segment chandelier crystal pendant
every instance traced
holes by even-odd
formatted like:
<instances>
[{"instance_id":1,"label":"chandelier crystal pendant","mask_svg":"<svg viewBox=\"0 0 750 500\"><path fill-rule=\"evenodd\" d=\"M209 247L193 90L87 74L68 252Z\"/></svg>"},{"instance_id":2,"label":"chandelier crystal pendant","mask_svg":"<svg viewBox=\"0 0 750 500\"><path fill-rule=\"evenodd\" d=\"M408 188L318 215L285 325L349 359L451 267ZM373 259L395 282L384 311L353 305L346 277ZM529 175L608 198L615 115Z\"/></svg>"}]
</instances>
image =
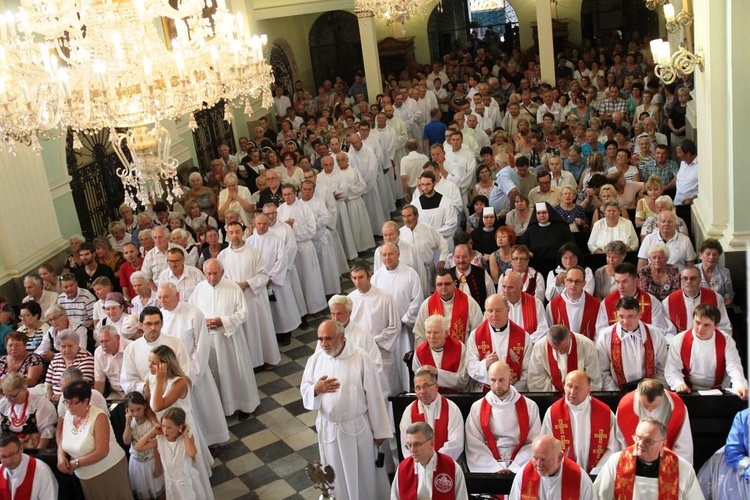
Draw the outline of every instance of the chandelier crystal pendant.
<instances>
[{"instance_id":1,"label":"chandelier crystal pendant","mask_svg":"<svg viewBox=\"0 0 750 500\"><path fill-rule=\"evenodd\" d=\"M69 127L74 133L110 129L112 143L124 167L123 182L127 190L134 189L127 202L149 203L161 194L155 183L156 169L172 195L177 196L176 160L169 157L169 135L159 122L163 120L178 120L187 114L191 128L195 125L194 113L223 101L248 112L259 97L265 109L273 104L271 67L265 60L266 37L248 34L242 14L230 14L224 1L181 0L174 9L167 0L21 0L21 5L15 14L0 15L0 138L0 148L4 145L13 153L16 141L28 142L35 149L41 149L37 138L46 138ZM124 136L115 132L115 128L133 128ZM127 147L133 159L129 162L122 147ZM203 17L206 10L212 13L210 17Z\"/></svg>"},{"instance_id":2,"label":"chandelier crystal pendant","mask_svg":"<svg viewBox=\"0 0 750 500\"><path fill-rule=\"evenodd\" d=\"M412 17L424 14L427 6L431 4L432 0L355 0L354 13L372 13L377 16L383 18L388 26L392 25L394 22L403 24ZM438 11L442 13L442 0L438 0Z\"/></svg>"}]
</instances>

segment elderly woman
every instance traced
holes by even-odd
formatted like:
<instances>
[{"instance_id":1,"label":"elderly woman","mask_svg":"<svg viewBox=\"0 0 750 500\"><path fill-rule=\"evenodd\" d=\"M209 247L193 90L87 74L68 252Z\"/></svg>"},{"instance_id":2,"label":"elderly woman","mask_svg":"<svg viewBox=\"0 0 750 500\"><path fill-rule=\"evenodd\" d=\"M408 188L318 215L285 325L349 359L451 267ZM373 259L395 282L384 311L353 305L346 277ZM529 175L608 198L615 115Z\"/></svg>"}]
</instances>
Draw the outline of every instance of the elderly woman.
<instances>
[{"instance_id":1,"label":"elderly woman","mask_svg":"<svg viewBox=\"0 0 750 500\"><path fill-rule=\"evenodd\" d=\"M4 377L0 385L4 396L0 401L0 429L4 433L9 432L17 435L23 444L25 449L46 449L55 435L55 427L57 420L57 415L54 405L41 395L28 389L26 378L18 372L13 372Z\"/></svg>"},{"instance_id":2,"label":"elderly woman","mask_svg":"<svg viewBox=\"0 0 750 500\"><path fill-rule=\"evenodd\" d=\"M34 352L42 342L45 332L49 329L49 325L41 319L42 315L42 310L40 304L35 301L31 300L20 305L19 316L21 323L17 329L26 336L26 350L30 352Z\"/></svg>"},{"instance_id":3,"label":"elderly woman","mask_svg":"<svg viewBox=\"0 0 750 500\"><path fill-rule=\"evenodd\" d=\"M514 196L513 202L514 208L507 213L506 218L506 226L507 226L513 229L517 236L523 235L528 227L532 214L532 210L530 206L530 200L525 196L519 193Z\"/></svg>"},{"instance_id":4,"label":"elderly woman","mask_svg":"<svg viewBox=\"0 0 750 500\"><path fill-rule=\"evenodd\" d=\"M719 241L713 238L704 240L699 249L699 256L700 260L698 267L701 272L702 281L700 286L711 289L724 298L724 302L726 306L732 305L735 296L731 276L728 269L719 264L720 257L723 252L723 248Z\"/></svg>"},{"instance_id":5,"label":"elderly woman","mask_svg":"<svg viewBox=\"0 0 750 500\"><path fill-rule=\"evenodd\" d=\"M81 234L75 234L69 238L69 246L71 252L66 259L64 267L64 272L72 272L79 267L83 265L82 264L79 254L80 247L82 243L86 242L86 240Z\"/></svg>"},{"instance_id":6,"label":"elderly woman","mask_svg":"<svg viewBox=\"0 0 750 500\"><path fill-rule=\"evenodd\" d=\"M604 251L606 255L606 264L595 271L594 275L595 289L594 296L601 300L617 289L614 276L615 274L615 268L624 262L627 252L627 247L622 241L613 241L604 246Z\"/></svg>"},{"instance_id":7,"label":"elderly woman","mask_svg":"<svg viewBox=\"0 0 750 500\"><path fill-rule=\"evenodd\" d=\"M209 215L201 209L197 201L191 200L185 203L185 209L186 211L185 224L191 228L194 220L203 220L207 226L218 228L218 224L215 218Z\"/></svg>"},{"instance_id":8,"label":"elderly woman","mask_svg":"<svg viewBox=\"0 0 750 500\"><path fill-rule=\"evenodd\" d=\"M640 182L640 174L637 167L630 164L631 158L631 153L629 149L621 147L617 149L616 158L616 165L610 168L607 172L608 175L615 172L619 172L624 175L625 179L628 181L633 181Z\"/></svg>"},{"instance_id":9,"label":"elderly woman","mask_svg":"<svg viewBox=\"0 0 750 500\"><path fill-rule=\"evenodd\" d=\"M576 204L577 193L575 188L570 186L564 186L561 190L559 204L554 207L557 212L569 225L572 232L582 232L589 229L588 218L584 210L580 205Z\"/></svg>"},{"instance_id":10,"label":"elderly woman","mask_svg":"<svg viewBox=\"0 0 750 500\"><path fill-rule=\"evenodd\" d=\"M609 200L603 204L604 210L604 219L600 219L593 225L588 242L588 246L591 253L604 253L604 248L610 241L621 241L625 243L628 251L635 251L639 246L639 241L634 227L630 221L620 216L621 208L619 201L615 200Z\"/></svg>"},{"instance_id":11,"label":"elderly woman","mask_svg":"<svg viewBox=\"0 0 750 500\"><path fill-rule=\"evenodd\" d=\"M511 250L511 268L506 270L505 274L499 275L497 289L502 291L503 282L503 278L512 272L518 272L522 277L523 281L522 285L523 291L530 294L543 301L545 289L544 277L532 267L529 265L531 257L531 253L526 245L514 245Z\"/></svg>"},{"instance_id":12,"label":"elderly woman","mask_svg":"<svg viewBox=\"0 0 750 500\"><path fill-rule=\"evenodd\" d=\"M663 184L660 177L656 175L651 175L644 184L643 191L645 196L639 199L636 206L635 221L636 227L642 227L647 219L657 214L656 207L656 201L663 193Z\"/></svg>"},{"instance_id":13,"label":"elderly woman","mask_svg":"<svg viewBox=\"0 0 750 500\"><path fill-rule=\"evenodd\" d=\"M517 236L511 227L507 226L503 226L498 228L495 234L497 247L497 250L493 252L489 259L489 264L490 272L493 282L497 284L499 277L503 275L512 265L512 249L516 242Z\"/></svg>"},{"instance_id":14,"label":"elderly woman","mask_svg":"<svg viewBox=\"0 0 750 500\"><path fill-rule=\"evenodd\" d=\"M43 360L39 355L26 350L26 334L19 332L13 332L6 337L5 343L7 354L0 358L0 380L11 373L19 373L25 378L27 387L34 387L40 382L43 374Z\"/></svg>"},{"instance_id":15,"label":"elderly woman","mask_svg":"<svg viewBox=\"0 0 750 500\"><path fill-rule=\"evenodd\" d=\"M651 245L648 250L648 264L639 270L639 287L655 296L660 300L664 300L668 295L675 291L680 289L680 273L679 269L676 265L668 264L668 260L670 255L670 250L664 243L658 242Z\"/></svg>"},{"instance_id":16,"label":"elderly woman","mask_svg":"<svg viewBox=\"0 0 750 500\"><path fill-rule=\"evenodd\" d=\"M112 248L116 251L120 252L125 244L132 241L132 234L126 231L126 225L121 221L113 221L108 226L109 233L108 238Z\"/></svg>"},{"instance_id":17,"label":"elderly woman","mask_svg":"<svg viewBox=\"0 0 750 500\"><path fill-rule=\"evenodd\" d=\"M121 217L120 222L124 224L125 231L132 234L138 227L137 221L133 210L131 206L126 203L123 203L119 206L118 211Z\"/></svg>"},{"instance_id":18,"label":"elderly woman","mask_svg":"<svg viewBox=\"0 0 750 500\"><path fill-rule=\"evenodd\" d=\"M195 267L197 263L199 255L198 245L191 243L192 239L191 235L184 229L178 228L171 232L169 239L172 244L180 247L184 250L185 258L185 265L187 265Z\"/></svg>"},{"instance_id":19,"label":"elderly woman","mask_svg":"<svg viewBox=\"0 0 750 500\"><path fill-rule=\"evenodd\" d=\"M34 352L40 355L46 362L50 362L60 350L60 333L64 331L74 332L76 336L78 344L84 350L87 344L87 329L77 321L69 319L65 310L57 304L49 308L45 313L50 327L45 334L40 344Z\"/></svg>"},{"instance_id":20,"label":"elderly woman","mask_svg":"<svg viewBox=\"0 0 750 500\"><path fill-rule=\"evenodd\" d=\"M282 159L283 165L275 169L279 172L282 185L289 183L294 185L298 188L304 180L304 174L301 168L297 167L297 158L295 154L291 152L283 154Z\"/></svg>"},{"instance_id":21,"label":"elderly woman","mask_svg":"<svg viewBox=\"0 0 750 500\"><path fill-rule=\"evenodd\" d=\"M121 266L125 261L124 257L119 251L115 251L109 239L102 237L98 237L93 240L93 244L95 248L96 258L98 263L106 265L114 271L116 277L119 279L119 271Z\"/></svg>"},{"instance_id":22,"label":"elderly woman","mask_svg":"<svg viewBox=\"0 0 750 500\"><path fill-rule=\"evenodd\" d=\"M604 205L607 201L618 200L616 188L611 184L607 183L600 187L598 196L599 200L599 204L592 216L592 226L601 219L604 218ZM629 216L625 208L621 208L620 216L628 220L629 220Z\"/></svg>"},{"instance_id":23,"label":"elderly woman","mask_svg":"<svg viewBox=\"0 0 750 500\"><path fill-rule=\"evenodd\" d=\"M70 367L78 367L83 373L86 381L93 384L94 376L94 358L90 353L78 345L78 336L71 331L64 330L59 333L57 337L60 345L60 352L55 355L48 368L45 382L47 385L47 397L56 404L62 394L60 384L60 379L63 372Z\"/></svg>"},{"instance_id":24,"label":"elderly woman","mask_svg":"<svg viewBox=\"0 0 750 500\"><path fill-rule=\"evenodd\" d=\"M547 301L551 301L555 297L561 294L565 289L565 279L568 270L575 266L583 267L583 256L578 246L574 243L566 243L560 247L558 252L559 258L559 264L557 268L549 272L546 283L547 283L545 294ZM590 294L594 294L595 286L593 273L590 268L584 267L585 279L584 291Z\"/></svg>"},{"instance_id":25,"label":"elderly woman","mask_svg":"<svg viewBox=\"0 0 750 500\"><path fill-rule=\"evenodd\" d=\"M246 227L250 227L252 220L252 215L255 210L255 206L251 203L251 194L248 188L243 186L239 186L237 176L233 174L227 174L224 180L226 187L219 195L218 209L219 220L223 222L227 211L232 210L236 211L240 214L240 219Z\"/></svg>"},{"instance_id":26,"label":"elderly woman","mask_svg":"<svg viewBox=\"0 0 750 500\"><path fill-rule=\"evenodd\" d=\"M103 498L119 500L133 498L127 476L127 464L124 452L117 442L112 427L106 414L101 409L91 405L91 388L86 381L75 381L66 387L64 395L68 410L63 420L63 427L57 453L57 469L64 474L75 474L79 479L86 499L93 500Z\"/></svg>"},{"instance_id":27,"label":"elderly woman","mask_svg":"<svg viewBox=\"0 0 750 500\"><path fill-rule=\"evenodd\" d=\"M45 290L52 291L58 293L60 292L60 286L55 267L49 263L44 263L39 267L38 272L43 281L43 285Z\"/></svg>"},{"instance_id":28,"label":"elderly woman","mask_svg":"<svg viewBox=\"0 0 750 500\"><path fill-rule=\"evenodd\" d=\"M196 202L200 208L200 212L204 212L209 216L215 216L216 212L217 201L215 192L210 188L203 185L203 180L199 172L194 172L189 175L188 181L190 189L186 191L183 197L183 201L187 211L187 204L192 201Z\"/></svg>"},{"instance_id":29,"label":"elderly woman","mask_svg":"<svg viewBox=\"0 0 750 500\"><path fill-rule=\"evenodd\" d=\"M646 219L641 230L641 240L645 239L646 236L655 230L658 230L657 224L658 220L658 214L664 210L668 210L674 212L675 208L671 197L667 195L661 195L655 201L655 214ZM689 235L688 228L683 218L677 217L676 230L687 236Z\"/></svg>"},{"instance_id":30,"label":"elderly woman","mask_svg":"<svg viewBox=\"0 0 750 500\"><path fill-rule=\"evenodd\" d=\"M197 264L199 268L202 268L204 262L212 258L217 258L219 253L228 246L228 242L221 242L218 230L214 228L209 228L206 230L205 241L201 249L199 259Z\"/></svg>"}]
</instances>

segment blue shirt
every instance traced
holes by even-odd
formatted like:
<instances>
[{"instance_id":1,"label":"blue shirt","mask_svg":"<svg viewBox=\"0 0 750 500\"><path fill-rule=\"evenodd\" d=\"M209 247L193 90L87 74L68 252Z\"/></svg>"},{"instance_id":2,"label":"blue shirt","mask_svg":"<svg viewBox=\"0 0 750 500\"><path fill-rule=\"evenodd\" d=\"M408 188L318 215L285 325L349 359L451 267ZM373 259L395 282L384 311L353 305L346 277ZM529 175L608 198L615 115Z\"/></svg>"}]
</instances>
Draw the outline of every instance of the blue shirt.
<instances>
[{"instance_id":1,"label":"blue shirt","mask_svg":"<svg viewBox=\"0 0 750 500\"><path fill-rule=\"evenodd\" d=\"M570 158L564 159L564 165L563 167L565 171L572 173L574 177L576 182L580 182L581 176L586 167L587 162L582 159L577 163L573 163Z\"/></svg>"},{"instance_id":2,"label":"blue shirt","mask_svg":"<svg viewBox=\"0 0 750 500\"><path fill-rule=\"evenodd\" d=\"M588 157L594 150L589 143L584 143L581 147L581 152L583 159L587 159ZM597 143L596 152L600 152L604 153L605 151L604 145L601 143Z\"/></svg>"},{"instance_id":3,"label":"blue shirt","mask_svg":"<svg viewBox=\"0 0 750 500\"><path fill-rule=\"evenodd\" d=\"M438 120L432 120L425 126L423 134L423 139L428 139L428 146L432 146L434 144L442 144L445 140L445 132L448 128L447 125Z\"/></svg>"}]
</instances>

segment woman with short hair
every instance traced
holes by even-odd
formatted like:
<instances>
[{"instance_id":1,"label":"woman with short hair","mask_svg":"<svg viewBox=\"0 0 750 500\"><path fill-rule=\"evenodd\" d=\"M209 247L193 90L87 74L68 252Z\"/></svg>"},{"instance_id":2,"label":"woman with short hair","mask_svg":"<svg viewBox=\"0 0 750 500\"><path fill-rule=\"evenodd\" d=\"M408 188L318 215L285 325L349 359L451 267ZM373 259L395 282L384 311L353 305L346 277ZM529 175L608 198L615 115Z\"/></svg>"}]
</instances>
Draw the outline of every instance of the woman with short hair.
<instances>
[{"instance_id":1,"label":"woman with short hair","mask_svg":"<svg viewBox=\"0 0 750 500\"><path fill-rule=\"evenodd\" d=\"M25 449L46 449L55 435L55 428L57 420L57 413L53 404L36 392L29 390L26 377L17 371L5 375L0 385L4 396L0 401L0 430L4 433L8 432L18 435Z\"/></svg>"},{"instance_id":2,"label":"woman with short hair","mask_svg":"<svg viewBox=\"0 0 750 500\"><path fill-rule=\"evenodd\" d=\"M648 264L638 271L639 277L639 287L645 291L657 297L660 301L663 300L673 292L680 289L680 273L679 269L676 265L668 264L668 260L670 256L670 250L664 243L656 242L651 245L648 250Z\"/></svg>"},{"instance_id":3,"label":"woman with short hair","mask_svg":"<svg viewBox=\"0 0 750 500\"><path fill-rule=\"evenodd\" d=\"M39 355L26 350L27 339L26 334L19 332L11 332L5 339L5 343L7 354L0 358L0 380L12 373L19 373L24 376L28 387L33 387L40 383L43 372L43 360Z\"/></svg>"},{"instance_id":4,"label":"woman with short hair","mask_svg":"<svg viewBox=\"0 0 750 500\"><path fill-rule=\"evenodd\" d=\"M59 333L58 336L60 348L60 352L55 355L48 368L45 382L47 385L47 397L56 404L62 395L62 391L60 385L60 379L63 373L67 368L76 367L80 369L84 375L86 382L93 385L94 377L94 358L90 353L78 345L78 336L71 331L67 330Z\"/></svg>"}]
</instances>

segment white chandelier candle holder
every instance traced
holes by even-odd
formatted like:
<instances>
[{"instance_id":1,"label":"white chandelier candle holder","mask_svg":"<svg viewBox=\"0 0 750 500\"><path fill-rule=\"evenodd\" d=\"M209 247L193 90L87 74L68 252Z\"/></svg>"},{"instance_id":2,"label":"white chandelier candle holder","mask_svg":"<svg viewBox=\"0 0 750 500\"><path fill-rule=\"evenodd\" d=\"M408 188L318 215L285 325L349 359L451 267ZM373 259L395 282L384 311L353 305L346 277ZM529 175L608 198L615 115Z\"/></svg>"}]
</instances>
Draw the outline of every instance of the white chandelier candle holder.
<instances>
[{"instance_id":1,"label":"white chandelier candle holder","mask_svg":"<svg viewBox=\"0 0 750 500\"><path fill-rule=\"evenodd\" d=\"M392 25L394 22L403 24L414 16L425 14L426 7L432 2L429 0L355 0L354 10L355 14L369 12L379 17L383 18L388 26ZM438 11L442 13L442 0L438 0Z\"/></svg>"},{"instance_id":2,"label":"white chandelier candle holder","mask_svg":"<svg viewBox=\"0 0 750 500\"><path fill-rule=\"evenodd\" d=\"M265 60L266 37L250 34L240 13L233 15L222 0L213 5L210 0L181 0L175 9L165 0L22 0L17 12L0 15L0 126L0 144L13 153L16 141L28 143L36 150L42 149L38 139L62 133L69 127L74 133L120 128L136 128L125 142L117 135L112 136L113 144L127 147L133 158L132 163L117 151L127 175L121 177L127 190L137 189L129 201L150 199L159 191L153 184L153 166L161 161L159 176L168 184L179 187L175 178L169 176L176 161L168 156L169 146L168 133L158 124L162 120L178 120L187 114L191 126L195 124L194 113L223 101L249 112L258 98L265 109L273 104L271 67ZM158 154L147 154L143 140L147 135L161 144ZM206 9L214 11L210 18L203 16ZM161 31L171 26L166 38ZM142 169L150 171L140 179ZM169 192L177 196L174 186Z\"/></svg>"},{"instance_id":3,"label":"white chandelier candle holder","mask_svg":"<svg viewBox=\"0 0 750 500\"><path fill-rule=\"evenodd\" d=\"M683 9L676 17L673 5L668 3L663 6L666 28L669 33L675 33L681 28L679 27L686 28L693 24L693 16L690 12Z\"/></svg>"},{"instance_id":4,"label":"white chandelier candle holder","mask_svg":"<svg viewBox=\"0 0 750 500\"><path fill-rule=\"evenodd\" d=\"M650 42L651 50L655 64L654 73L664 84L669 85L684 75L694 73L697 68L703 71L703 56L694 54L685 48L682 44L674 54L670 54L670 47L669 42L659 39L655 39Z\"/></svg>"},{"instance_id":5,"label":"white chandelier candle holder","mask_svg":"<svg viewBox=\"0 0 750 500\"><path fill-rule=\"evenodd\" d=\"M646 8L650 10L654 10L660 6L664 5L665 4L665 0L646 0L645 3Z\"/></svg>"}]
</instances>

